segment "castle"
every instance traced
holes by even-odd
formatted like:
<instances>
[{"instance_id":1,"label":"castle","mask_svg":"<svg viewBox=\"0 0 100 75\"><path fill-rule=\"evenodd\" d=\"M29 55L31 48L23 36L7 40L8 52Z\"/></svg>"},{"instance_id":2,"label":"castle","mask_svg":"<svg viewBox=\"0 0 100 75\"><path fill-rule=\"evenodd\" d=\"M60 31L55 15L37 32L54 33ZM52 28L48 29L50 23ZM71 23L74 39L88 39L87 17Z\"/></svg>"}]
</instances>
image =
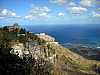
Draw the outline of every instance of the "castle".
<instances>
[{"instance_id":1,"label":"castle","mask_svg":"<svg viewBox=\"0 0 100 75\"><path fill-rule=\"evenodd\" d=\"M15 31L16 29L20 29L20 27L16 22L15 24L11 26L7 26L9 32Z\"/></svg>"}]
</instances>

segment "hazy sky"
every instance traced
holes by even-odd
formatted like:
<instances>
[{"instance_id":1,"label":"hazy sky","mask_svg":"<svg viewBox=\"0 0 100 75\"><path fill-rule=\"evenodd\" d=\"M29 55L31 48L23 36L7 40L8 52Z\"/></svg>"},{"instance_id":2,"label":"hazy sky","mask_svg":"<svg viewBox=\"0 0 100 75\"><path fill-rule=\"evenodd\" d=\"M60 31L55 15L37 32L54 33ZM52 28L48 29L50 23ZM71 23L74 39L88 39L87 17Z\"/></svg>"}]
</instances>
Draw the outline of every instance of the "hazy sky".
<instances>
[{"instance_id":1,"label":"hazy sky","mask_svg":"<svg viewBox=\"0 0 100 75\"><path fill-rule=\"evenodd\" d=\"M16 22L22 24L33 24L31 25L40 24L49 24L47 25L52 24L100 24L100 0L0 0L0 24L7 24Z\"/></svg>"}]
</instances>

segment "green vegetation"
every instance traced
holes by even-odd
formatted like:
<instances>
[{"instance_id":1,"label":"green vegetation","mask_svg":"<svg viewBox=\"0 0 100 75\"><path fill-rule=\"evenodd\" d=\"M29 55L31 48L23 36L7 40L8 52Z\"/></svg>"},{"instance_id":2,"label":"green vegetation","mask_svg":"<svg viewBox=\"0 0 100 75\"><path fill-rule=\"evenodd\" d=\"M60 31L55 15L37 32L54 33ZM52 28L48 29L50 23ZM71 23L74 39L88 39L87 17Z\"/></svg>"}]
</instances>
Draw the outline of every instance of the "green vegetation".
<instances>
[{"instance_id":1,"label":"green vegetation","mask_svg":"<svg viewBox=\"0 0 100 75\"><path fill-rule=\"evenodd\" d=\"M38 42L40 45L46 42L35 35L34 34L34 33L27 32L26 30L22 28L18 29L15 29L15 31L10 31L9 33L9 30L7 26L2 27L4 28L0 28L0 49L1 47L6 48L10 48L11 47L11 43L12 41L15 42L13 41L18 42L19 40L19 42L24 44L28 41L29 41L30 38L31 40L32 41L38 41Z\"/></svg>"}]
</instances>

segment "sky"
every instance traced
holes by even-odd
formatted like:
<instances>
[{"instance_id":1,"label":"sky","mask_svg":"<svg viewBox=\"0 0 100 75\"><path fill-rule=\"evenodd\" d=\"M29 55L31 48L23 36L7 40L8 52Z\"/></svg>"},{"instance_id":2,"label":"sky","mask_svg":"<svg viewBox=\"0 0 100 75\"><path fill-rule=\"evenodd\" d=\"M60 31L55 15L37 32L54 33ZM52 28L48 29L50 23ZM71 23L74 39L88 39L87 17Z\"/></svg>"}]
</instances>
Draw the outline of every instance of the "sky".
<instances>
[{"instance_id":1,"label":"sky","mask_svg":"<svg viewBox=\"0 0 100 75\"><path fill-rule=\"evenodd\" d=\"M63 24L100 24L100 0L0 0L0 25L9 24L16 23L14 22L24 25L53 25L60 24L58 25Z\"/></svg>"}]
</instances>

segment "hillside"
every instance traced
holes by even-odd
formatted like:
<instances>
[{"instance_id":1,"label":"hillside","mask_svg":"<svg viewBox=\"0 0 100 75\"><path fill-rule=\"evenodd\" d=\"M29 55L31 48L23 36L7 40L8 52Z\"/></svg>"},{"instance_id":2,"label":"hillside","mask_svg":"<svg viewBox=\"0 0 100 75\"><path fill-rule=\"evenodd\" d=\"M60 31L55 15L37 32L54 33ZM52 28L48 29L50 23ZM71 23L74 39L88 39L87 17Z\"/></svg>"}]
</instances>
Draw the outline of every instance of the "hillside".
<instances>
[{"instance_id":1,"label":"hillside","mask_svg":"<svg viewBox=\"0 0 100 75\"><path fill-rule=\"evenodd\" d=\"M12 59L12 58L11 53L12 54L18 57L17 58L21 59L20 63L19 61L17 64L15 61L14 65L15 63L18 67L18 63L20 65L22 60L23 62L22 70L23 69L28 74L23 73L23 75L99 75L100 73L100 62L98 61L93 60L89 60L73 52L66 48L65 48L59 44L59 43L55 41L55 38L43 33L41 34L34 34L26 31L22 29L18 29L15 31L8 31L7 28L3 28L5 29L1 29L0 32L2 35L0 37L0 48L1 52L3 49L5 54L6 50L6 49L13 48L9 50L8 54L9 56L10 54L11 58L7 57L7 59L6 58L4 54L3 53L2 59L4 56L6 61L8 58L10 59L8 60ZM10 61L8 64L12 64ZM8 72L6 69L5 73ZM19 72L18 75L21 75ZM16 68L15 67L15 72L16 70ZM4 63L7 64L6 62ZM10 72L12 71L11 69ZM2 62L1 60L0 62ZM2 65L1 63L0 65ZM9 65L8 67L10 67ZM17 71L16 74L17 75ZM2 53L1 54L2 56ZM14 56L13 58L14 59Z\"/></svg>"},{"instance_id":2,"label":"hillside","mask_svg":"<svg viewBox=\"0 0 100 75\"><path fill-rule=\"evenodd\" d=\"M99 65L100 63L99 61L85 59L85 58L75 53L70 51L69 49L65 48L58 44L53 43L56 41L52 42L48 42L48 40L46 46L47 48L47 52L49 52L49 56L47 53L49 61L53 64L54 70L54 75L74 75L72 74L77 75L99 75L94 71L93 66L95 64ZM44 54L43 52L42 56Z\"/></svg>"},{"instance_id":3,"label":"hillside","mask_svg":"<svg viewBox=\"0 0 100 75\"><path fill-rule=\"evenodd\" d=\"M54 64L55 71L53 72L57 73L54 75L64 75L68 74L69 75L74 75L72 74L77 75L96 75L98 74L94 71L93 70L92 66L95 64L100 64L100 62L96 61L88 60L79 55L76 54L70 51L70 50L63 47L59 45L51 44L52 47L51 51L54 50L55 50L55 53L57 56L56 60Z\"/></svg>"}]
</instances>

